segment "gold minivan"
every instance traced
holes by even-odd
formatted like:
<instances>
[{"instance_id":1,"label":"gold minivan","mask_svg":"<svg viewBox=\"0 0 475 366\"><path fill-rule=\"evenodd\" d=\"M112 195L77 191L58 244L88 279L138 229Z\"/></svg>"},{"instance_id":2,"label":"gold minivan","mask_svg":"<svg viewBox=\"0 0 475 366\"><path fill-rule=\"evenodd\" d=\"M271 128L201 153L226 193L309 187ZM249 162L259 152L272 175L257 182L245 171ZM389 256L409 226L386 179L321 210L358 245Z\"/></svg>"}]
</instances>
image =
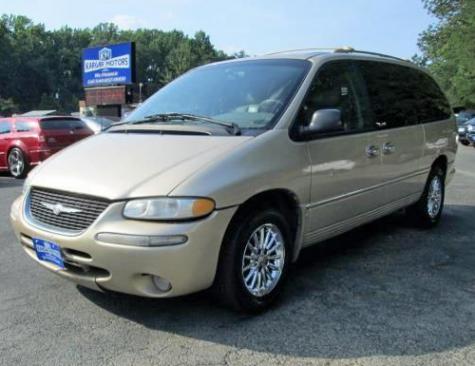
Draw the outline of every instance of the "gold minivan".
<instances>
[{"instance_id":1,"label":"gold minivan","mask_svg":"<svg viewBox=\"0 0 475 366\"><path fill-rule=\"evenodd\" d=\"M84 140L55 155L30 173L21 196L12 204L11 221L18 239L27 255L44 267L80 285L101 291L114 291L155 298L178 296L212 287L220 300L238 310L254 312L267 308L281 292L290 263L296 261L303 248L404 208L413 222L425 227L436 226L442 214L445 187L453 176L456 151L456 125L446 98L432 78L412 63L389 56L346 48L324 52L312 49L282 52L259 57L228 61L202 66L188 72L157 92L127 118L104 133Z\"/></svg>"}]
</instances>

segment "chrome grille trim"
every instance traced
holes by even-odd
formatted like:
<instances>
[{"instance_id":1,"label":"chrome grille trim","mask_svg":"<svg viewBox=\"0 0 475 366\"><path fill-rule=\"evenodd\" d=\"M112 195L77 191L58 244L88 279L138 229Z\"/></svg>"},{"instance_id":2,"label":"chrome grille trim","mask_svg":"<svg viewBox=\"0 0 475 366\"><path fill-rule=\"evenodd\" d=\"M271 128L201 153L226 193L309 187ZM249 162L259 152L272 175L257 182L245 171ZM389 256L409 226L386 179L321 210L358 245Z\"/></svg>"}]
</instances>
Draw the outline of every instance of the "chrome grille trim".
<instances>
[{"instance_id":1,"label":"chrome grille trim","mask_svg":"<svg viewBox=\"0 0 475 366\"><path fill-rule=\"evenodd\" d=\"M29 192L25 207L25 213L28 220L34 225L46 230L68 235L78 235L90 227L93 223L107 208L111 202L105 199L96 197L61 191L32 187ZM61 204L68 208L78 209L82 212L72 213L62 212L57 215L51 210L45 207L42 203L52 204L54 205Z\"/></svg>"}]
</instances>

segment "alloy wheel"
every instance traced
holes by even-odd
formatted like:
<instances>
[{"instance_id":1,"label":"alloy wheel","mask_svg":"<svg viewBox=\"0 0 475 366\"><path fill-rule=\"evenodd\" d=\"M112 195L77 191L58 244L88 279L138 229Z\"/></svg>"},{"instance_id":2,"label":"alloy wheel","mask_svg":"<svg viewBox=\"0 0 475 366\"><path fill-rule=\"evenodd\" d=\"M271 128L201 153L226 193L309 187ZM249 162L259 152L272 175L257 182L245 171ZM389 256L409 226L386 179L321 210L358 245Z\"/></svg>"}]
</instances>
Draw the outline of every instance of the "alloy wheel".
<instances>
[{"instance_id":1,"label":"alloy wheel","mask_svg":"<svg viewBox=\"0 0 475 366\"><path fill-rule=\"evenodd\" d=\"M267 223L258 227L251 235L246 244L244 251L242 262L242 276L245 287L251 294L257 297L262 297L270 293L277 285L283 272L285 257L285 245L282 233L275 224Z\"/></svg>"},{"instance_id":2,"label":"alloy wheel","mask_svg":"<svg viewBox=\"0 0 475 366\"><path fill-rule=\"evenodd\" d=\"M12 150L8 157L8 162L10 171L12 175L16 177L21 175L23 172L25 167L25 163L22 154L19 150L15 149L13 150Z\"/></svg>"},{"instance_id":3,"label":"alloy wheel","mask_svg":"<svg viewBox=\"0 0 475 366\"><path fill-rule=\"evenodd\" d=\"M442 184L440 176L434 176L429 186L428 194L427 199L427 211L430 217L433 219L439 214L441 208L442 200Z\"/></svg>"}]
</instances>

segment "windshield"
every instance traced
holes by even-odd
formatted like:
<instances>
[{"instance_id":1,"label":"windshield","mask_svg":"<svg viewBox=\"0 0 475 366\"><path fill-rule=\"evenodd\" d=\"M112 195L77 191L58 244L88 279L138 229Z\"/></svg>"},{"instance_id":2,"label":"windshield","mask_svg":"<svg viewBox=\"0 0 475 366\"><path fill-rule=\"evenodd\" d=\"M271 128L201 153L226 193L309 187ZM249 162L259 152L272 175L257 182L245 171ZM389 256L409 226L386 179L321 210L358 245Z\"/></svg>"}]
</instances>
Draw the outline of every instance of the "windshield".
<instances>
[{"instance_id":1,"label":"windshield","mask_svg":"<svg viewBox=\"0 0 475 366\"><path fill-rule=\"evenodd\" d=\"M216 64L203 67L190 71L161 89L151 97L135 111L127 117L126 121L137 121L151 115L170 113L185 113L210 117L222 121L236 124L242 129L257 129L270 128L284 110L308 71L310 62L302 60L286 60L256 60Z\"/></svg>"}]
</instances>

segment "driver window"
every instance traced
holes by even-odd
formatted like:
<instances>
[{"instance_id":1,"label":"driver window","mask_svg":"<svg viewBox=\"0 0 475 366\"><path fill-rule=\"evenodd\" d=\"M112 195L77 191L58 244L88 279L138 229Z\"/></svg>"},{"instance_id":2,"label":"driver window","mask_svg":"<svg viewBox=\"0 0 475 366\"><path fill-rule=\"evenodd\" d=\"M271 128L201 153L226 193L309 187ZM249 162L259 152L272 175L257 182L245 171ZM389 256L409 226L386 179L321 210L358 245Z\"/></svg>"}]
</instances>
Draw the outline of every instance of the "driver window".
<instances>
[{"instance_id":1,"label":"driver window","mask_svg":"<svg viewBox=\"0 0 475 366\"><path fill-rule=\"evenodd\" d=\"M298 119L299 123L304 126L309 124L314 112L321 109L338 109L341 113L343 125L346 133L363 128L361 113L358 109L357 98L355 92L355 80L353 67L350 63L346 62L334 62L324 65L318 72L316 77L312 83L308 94L299 112Z\"/></svg>"}]
</instances>

